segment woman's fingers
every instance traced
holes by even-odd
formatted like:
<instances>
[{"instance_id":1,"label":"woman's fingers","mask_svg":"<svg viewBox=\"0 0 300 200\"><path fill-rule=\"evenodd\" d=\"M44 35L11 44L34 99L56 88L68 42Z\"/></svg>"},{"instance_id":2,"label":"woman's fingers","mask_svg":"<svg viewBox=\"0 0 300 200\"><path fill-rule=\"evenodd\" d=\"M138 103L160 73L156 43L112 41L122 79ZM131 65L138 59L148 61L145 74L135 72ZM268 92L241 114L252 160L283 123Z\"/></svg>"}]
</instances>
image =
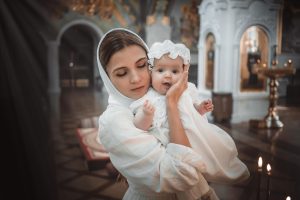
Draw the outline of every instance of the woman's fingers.
<instances>
[{"instance_id":1,"label":"woman's fingers","mask_svg":"<svg viewBox=\"0 0 300 200\"><path fill-rule=\"evenodd\" d=\"M184 71L189 71L190 64L188 64L184 66Z\"/></svg>"},{"instance_id":2,"label":"woman's fingers","mask_svg":"<svg viewBox=\"0 0 300 200\"><path fill-rule=\"evenodd\" d=\"M188 85L188 75L189 65L186 65L182 74L178 82L171 86L172 87L168 90L166 95L169 100L174 103L177 103L179 99L183 92L187 89Z\"/></svg>"}]
</instances>

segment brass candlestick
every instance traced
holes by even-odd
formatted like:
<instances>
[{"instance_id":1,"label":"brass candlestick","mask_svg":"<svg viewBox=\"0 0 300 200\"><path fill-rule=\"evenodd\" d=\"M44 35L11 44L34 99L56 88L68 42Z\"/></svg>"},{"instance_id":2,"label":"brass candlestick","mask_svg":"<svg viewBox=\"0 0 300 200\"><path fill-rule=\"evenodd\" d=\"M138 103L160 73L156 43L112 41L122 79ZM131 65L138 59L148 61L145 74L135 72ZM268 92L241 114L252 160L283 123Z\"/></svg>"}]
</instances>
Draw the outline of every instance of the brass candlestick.
<instances>
[{"instance_id":1,"label":"brass candlestick","mask_svg":"<svg viewBox=\"0 0 300 200\"><path fill-rule=\"evenodd\" d=\"M250 126L257 128L279 128L283 127L283 123L279 120L279 116L278 116L276 107L277 103L278 95L278 88L279 84L277 79L281 77L282 77L294 74L296 70L292 66L292 61L288 59L288 64L283 65L286 67L277 67L277 62L272 62L272 65L269 69L264 63L261 68L260 66L257 70L258 73L260 73L266 77L270 78L269 87L269 104L268 113L263 120L250 120Z\"/></svg>"}]
</instances>

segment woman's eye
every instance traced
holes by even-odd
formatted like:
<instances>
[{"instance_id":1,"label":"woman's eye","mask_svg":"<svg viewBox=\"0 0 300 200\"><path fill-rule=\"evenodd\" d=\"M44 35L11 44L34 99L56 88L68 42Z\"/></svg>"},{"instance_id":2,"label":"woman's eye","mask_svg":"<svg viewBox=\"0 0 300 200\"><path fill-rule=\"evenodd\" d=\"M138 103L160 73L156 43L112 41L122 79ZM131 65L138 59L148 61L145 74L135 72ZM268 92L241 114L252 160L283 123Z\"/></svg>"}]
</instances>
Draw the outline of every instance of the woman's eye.
<instances>
[{"instance_id":1,"label":"woman's eye","mask_svg":"<svg viewBox=\"0 0 300 200\"><path fill-rule=\"evenodd\" d=\"M128 73L125 71L120 71L116 73L116 76L121 77L126 75Z\"/></svg>"},{"instance_id":2,"label":"woman's eye","mask_svg":"<svg viewBox=\"0 0 300 200\"><path fill-rule=\"evenodd\" d=\"M145 63L141 65L136 66L139 68L142 69L146 67L146 63Z\"/></svg>"},{"instance_id":3,"label":"woman's eye","mask_svg":"<svg viewBox=\"0 0 300 200\"><path fill-rule=\"evenodd\" d=\"M146 67L146 62L141 65L136 66L139 68L143 68Z\"/></svg>"}]
</instances>

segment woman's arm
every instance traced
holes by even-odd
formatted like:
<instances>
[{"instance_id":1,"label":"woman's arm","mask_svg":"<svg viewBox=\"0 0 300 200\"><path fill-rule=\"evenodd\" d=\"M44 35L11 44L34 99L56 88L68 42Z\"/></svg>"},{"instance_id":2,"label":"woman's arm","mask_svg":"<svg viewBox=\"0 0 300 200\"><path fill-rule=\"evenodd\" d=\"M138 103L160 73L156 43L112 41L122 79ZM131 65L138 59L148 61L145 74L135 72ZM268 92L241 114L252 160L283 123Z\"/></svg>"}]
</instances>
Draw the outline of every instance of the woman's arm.
<instances>
[{"instance_id":1,"label":"woman's arm","mask_svg":"<svg viewBox=\"0 0 300 200\"><path fill-rule=\"evenodd\" d=\"M168 117L168 121L170 129L169 135L170 137L170 141L171 143L180 144L189 147L191 147L190 143L187 137L181 121L178 106L178 102L183 92L187 89L188 83L187 84L188 76L188 67L185 67L185 69L180 80L169 89L166 95L167 113Z\"/></svg>"},{"instance_id":2,"label":"woman's arm","mask_svg":"<svg viewBox=\"0 0 300 200\"><path fill-rule=\"evenodd\" d=\"M101 116L99 122L99 130L100 140L108 153L113 164L122 175L125 176L129 183L142 188L158 192L172 192L184 191L193 187L199 182L199 176L202 176L201 173L206 171L206 167L201 157L190 148L183 145L178 145L170 142L167 146L162 145L153 135L135 127L132 121L133 120L133 116L129 109L110 106Z\"/></svg>"}]
</instances>

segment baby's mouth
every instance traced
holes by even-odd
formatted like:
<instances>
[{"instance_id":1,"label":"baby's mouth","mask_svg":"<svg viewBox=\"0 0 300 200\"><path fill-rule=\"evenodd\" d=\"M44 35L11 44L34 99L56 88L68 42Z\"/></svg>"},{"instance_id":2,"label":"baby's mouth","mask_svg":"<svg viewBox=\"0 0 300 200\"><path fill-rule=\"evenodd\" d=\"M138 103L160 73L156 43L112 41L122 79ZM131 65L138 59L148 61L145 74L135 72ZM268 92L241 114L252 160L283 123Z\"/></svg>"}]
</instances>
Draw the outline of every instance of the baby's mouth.
<instances>
[{"instance_id":1,"label":"baby's mouth","mask_svg":"<svg viewBox=\"0 0 300 200\"><path fill-rule=\"evenodd\" d=\"M170 88L172 84L168 82L166 82L162 84L168 88Z\"/></svg>"}]
</instances>

